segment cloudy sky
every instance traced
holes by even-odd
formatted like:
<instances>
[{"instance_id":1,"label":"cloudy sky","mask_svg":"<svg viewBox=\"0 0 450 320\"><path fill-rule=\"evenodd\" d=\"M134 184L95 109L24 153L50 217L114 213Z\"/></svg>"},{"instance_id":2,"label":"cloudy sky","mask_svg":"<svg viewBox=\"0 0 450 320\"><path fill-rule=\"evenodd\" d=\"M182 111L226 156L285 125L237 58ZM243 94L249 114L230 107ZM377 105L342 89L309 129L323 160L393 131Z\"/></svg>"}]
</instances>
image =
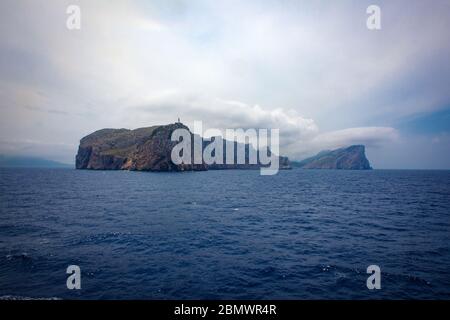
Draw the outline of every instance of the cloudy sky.
<instances>
[{"instance_id":1,"label":"cloudy sky","mask_svg":"<svg viewBox=\"0 0 450 320\"><path fill-rule=\"evenodd\" d=\"M315 1L288 0L241 1L151 0L132 1L96 0L1 0L0 8L0 154L29 155L73 163L79 140L91 132L101 128L134 128L175 122L179 116L187 125L201 119L206 127L229 128L280 128L282 153L294 159L301 159L318 151L359 143L366 144L368 156L375 168L450 168L450 1L365 0ZM368 30L366 8L374 3L381 8L381 30ZM81 30L68 30L66 9L73 3L81 8Z\"/></svg>"}]
</instances>

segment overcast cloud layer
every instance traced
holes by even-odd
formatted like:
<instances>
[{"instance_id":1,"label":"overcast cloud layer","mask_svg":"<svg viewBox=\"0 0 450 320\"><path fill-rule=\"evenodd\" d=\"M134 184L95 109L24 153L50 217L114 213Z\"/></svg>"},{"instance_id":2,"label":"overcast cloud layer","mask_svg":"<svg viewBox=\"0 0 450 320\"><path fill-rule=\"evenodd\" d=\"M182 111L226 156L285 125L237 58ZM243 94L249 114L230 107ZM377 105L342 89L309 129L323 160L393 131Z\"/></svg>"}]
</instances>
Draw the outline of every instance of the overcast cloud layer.
<instances>
[{"instance_id":1,"label":"overcast cloud layer","mask_svg":"<svg viewBox=\"0 0 450 320\"><path fill-rule=\"evenodd\" d=\"M206 127L229 128L279 128L281 132L281 151L293 158L300 159L321 150L362 143L366 145L369 158L375 168L450 168L450 134L446 128L425 133L405 129L404 122L450 108L450 64L450 0L421 1L231 1L92 1L1 0L0 8L0 153L32 155L73 163L79 140L86 134L104 127L133 128L175 122L179 116L183 122L191 126L194 120L202 120ZM366 7L377 3L382 9L382 30L372 32L366 28ZM78 4L82 10L81 30L69 31L66 26L68 4Z\"/></svg>"}]
</instances>

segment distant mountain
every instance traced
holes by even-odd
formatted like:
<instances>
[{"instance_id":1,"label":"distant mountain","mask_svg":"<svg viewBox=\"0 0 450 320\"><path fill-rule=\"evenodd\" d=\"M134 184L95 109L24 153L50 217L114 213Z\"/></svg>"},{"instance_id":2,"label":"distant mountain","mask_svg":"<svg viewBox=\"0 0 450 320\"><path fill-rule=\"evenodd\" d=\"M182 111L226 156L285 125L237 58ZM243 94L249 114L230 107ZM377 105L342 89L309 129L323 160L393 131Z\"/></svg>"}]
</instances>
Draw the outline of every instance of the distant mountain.
<instances>
[{"instance_id":1,"label":"distant mountain","mask_svg":"<svg viewBox=\"0 0 450 320\"><path fill-rule=\"evenodd\" d=\"M35 157L18 156L0 155L0 167L25 167L56 168L71 167L71 165L58 162L41 158Z\"/></svg>"},{"instance_id":2,"label":"distant mountain","mask_svg":"<svg viewBox=\"0 0 450 320\"><path fill-rule=\"evenodd\" d=\"M353 145L346 148L342 148L330 151L328 150L319 152L317 155L300 161L291 161L291 166L306 169L333 169L356 170L368 170L372 169L368 160L365 155L365 145Z\"/></svg>"}]
</instances>

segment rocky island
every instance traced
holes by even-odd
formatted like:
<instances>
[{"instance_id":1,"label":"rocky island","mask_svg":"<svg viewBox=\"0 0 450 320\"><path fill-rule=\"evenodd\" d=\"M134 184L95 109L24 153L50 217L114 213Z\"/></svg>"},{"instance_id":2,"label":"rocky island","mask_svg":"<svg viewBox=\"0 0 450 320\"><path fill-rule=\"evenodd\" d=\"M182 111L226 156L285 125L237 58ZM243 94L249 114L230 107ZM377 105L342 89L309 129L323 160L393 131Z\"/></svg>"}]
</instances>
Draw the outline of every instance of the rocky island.
<instances>
[{"instance_id":1,"label":"rocky island","mask_svg":"<svg viewBox=\"0 0 450 320\"><path fill-rule=\"evenodd\" d=\"M297 167L305 169L335 169L358 170L370 170L372 169L368 160L365 154L365 145L353 145L346 148L342 148L330 151L328 150L319 152L317 155L303 160L299 162L293 161L291 163L293 167Z\"/></svg>"},{"instance_id":2,"label":"rocky island","mask_svg":"<svg viewBox=\"0 0 450 320\"><path fill-rule=\"evenodd\" d=\"M258 163L252 164L248 161L250 146L245 144L245 152L246 164L218 164L214 163L209 165L205 163L195 164L192 158L190 164L176 164L171 161L171 153L173 148L178 142L171 140L172 132L177 129L190 129L180 122L173 124L148 127L133 130L125 129L104 129L96 131L81 139L76 159L76 169L82 169L105 170L126 170L149 171L197 171L231 169L257 169L262 167L258 158ZM288 157L278 157L280 169L290 169L290 165ZM211 141L203 140L203 150ZM234 141L235 157L238 143ZM224 155L226 152L226 143L224 143Z\"/></svg>"}]
</instances>

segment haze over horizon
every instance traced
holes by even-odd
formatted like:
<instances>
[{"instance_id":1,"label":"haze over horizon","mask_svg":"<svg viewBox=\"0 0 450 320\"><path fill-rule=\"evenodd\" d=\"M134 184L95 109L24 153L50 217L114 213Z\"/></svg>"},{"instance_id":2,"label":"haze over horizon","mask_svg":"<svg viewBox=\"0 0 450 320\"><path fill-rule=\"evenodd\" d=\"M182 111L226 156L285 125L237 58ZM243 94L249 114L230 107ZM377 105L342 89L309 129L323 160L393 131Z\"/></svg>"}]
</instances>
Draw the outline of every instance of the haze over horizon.
<instances>
[{"instance_id":1,"label":"haze over horizon","mask_svg":"<svg viewBox=\"0 0 450 320\"><path fill-rule=\"evenodd\" d=\"M135 128L175 122L179 118L189 126L196 120L202 120L206 128L280 128L281 154L299 160L325 149L333 149L354 144L366 144L367 156L374 168L423 169L450 169L450 63L450 2L445 0L426 1L341 1L337 2L285 1L222 1L109 1L63 0L56 3L43 0L2 0L0 7L0 154L40 157L73 164L79 141L83 136L102 128ZM382 29L374 31L366 28L366 7L376 3L381 9ZM73 3L81 8L81 30L68 30L66 8Z\"/></svg>"}]
</instances>

